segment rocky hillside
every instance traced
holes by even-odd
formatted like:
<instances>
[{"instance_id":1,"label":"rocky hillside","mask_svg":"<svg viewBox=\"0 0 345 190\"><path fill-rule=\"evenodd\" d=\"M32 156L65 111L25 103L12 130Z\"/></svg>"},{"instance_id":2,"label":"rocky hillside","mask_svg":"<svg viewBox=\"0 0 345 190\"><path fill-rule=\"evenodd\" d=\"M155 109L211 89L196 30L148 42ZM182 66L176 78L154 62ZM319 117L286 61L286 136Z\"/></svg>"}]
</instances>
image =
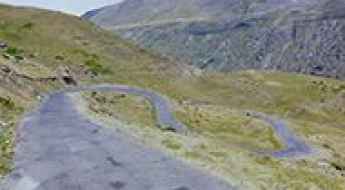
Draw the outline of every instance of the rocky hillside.
<instances>
[{"instance_id":1,"label":"rocky hillside","mask_svg":"<svg viewBox=\"0 0 345 190\"><path fill-rule=\"evenodd\" d=\"M269 190L286 189L298 190L303 189L320 189L341 190L345 189L344 173L345 169L345 125L345 86L344 81L277 72L263 72L251 71L234 73L208 72L176 63L156 56L146 50L141 49L94 25L79 18L60 13L37 9L12 7L0 5L0 176L11 170L11 162L15 137L16 124L23 112L32 110L34 105L42 99L42 93L77 84L83 85L101 83L121 84L153 90L169 98L176 117L188 127L190 133L186 135L162 132L155 127L154 112L150 104L141 98L112 93L92 92L75 96L77 102L86 99L86 104L80 102L79 106L84 106L99 120L123 122L118 128L149 146L159 146L162 151L166 151L206 170L208 169L242 189L265 189ZM271 114L288 122L291 130L317 150L317 154L300 160L278 159L256 154L261 150L273 151L280 148L280 142L267 124L248 115L248 111ZM188 43L211 39L224 39L217 35L218 31L226 31L231 25L223 25L219 22L206 22L196 21L193 15L200 18L194 11L189 18L179 20L186 23L170 23L183 31L189 27L189 33L195 33ZM230 22L240 31L248 27L248 33L243 33L245 40L247 35L254 34L250 27L266 27L265 23L255 19L245 22ZM211 1L204 1L215 7L209 18L217 18L217 10L222 7ZM233 32L236 36L229 35L229 40L241 44L236 38L242 35ZM267 51L277 51L278 44ZM157 20L156 26L165 28L166 24L161 25ZM298 29L295 37L301 36ZM238 56L236 51L230 56ZM312 31L311 26L304 30ZM203 35L205 25L207 34ZM245 55L245 48L240 51ZM188 24L188 19L194 20ZM257 35L259 39L265 37ZM270 39L276 43L280 41Z\"/></svg>"},{"instance_id":2,"label":"rocky hillside","mask_svg":"<svg viewBox=\"0 0 345 190\"><path fill-rule=\"evenodd\" d=\"M71 16L56 12L31 8L19 8L0 4L0 176L10 169L9 163L13 153L12 148L14 141L16 123L21 115L42 99L41 94L68 86L102 82L129 84L140 86L149 86L159 79L160 73L156 72L157 68L166 65L167 61L154 56L113 35L112 33L104 31L95 26L76 17ZM173 68L175 64L170 64L164 68ZM165 76L169 76L163 69L159 69ZM174 74L174 68L169 71Z\"/></svg>"},{"instance_id":3,"label":"rocky hillside","mask_svg":"<svg viewBox=\"0 0 345 190\"><path fill-rule=\"evenodd\" d=\"M85 14L84 18L88 19L103 27L117 32L127 39L131 39L143 47L150 48L164 55L171 55L204 69L223 71L230 71L246 69L275 70L294 72L345 79L344 52L345 45L344 40L345 15L344 11L345 5L344 1L338 0L270 0L261 1L235 0L196 0L192 1L168 0L163 1L149 0L127 0L122 3L102 8Z\"/></svg>"}]
</instances>

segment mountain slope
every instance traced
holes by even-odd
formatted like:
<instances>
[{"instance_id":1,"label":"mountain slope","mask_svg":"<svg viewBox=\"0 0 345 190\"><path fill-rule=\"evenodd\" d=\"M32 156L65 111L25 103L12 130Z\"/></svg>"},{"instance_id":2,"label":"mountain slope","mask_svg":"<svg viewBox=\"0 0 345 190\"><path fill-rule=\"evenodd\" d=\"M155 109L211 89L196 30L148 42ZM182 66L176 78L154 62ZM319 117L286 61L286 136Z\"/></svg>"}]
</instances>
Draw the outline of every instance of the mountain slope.
<instances>
[{"instance_id":1,"label":"mountain slope","mask_svg":"<svg viewBox=\"0 0 345 190\"><path fill-rule=\"evenodd\" d=\"M343 1L309 0L292 1L282 0L256 1L234 0L230 1L218 0L214 1L200 0L189 1L185 3L177 0L156 2L152 0L141 1L137 0L127 0L122 3L99 10L92 16L86 18L101 26L119 33L124 38L133 40L142 47L150 48L164 55L172 55L199 67L205 69L223 71L229 71L247 69L276 70L318 75L328 77L345 78L344 53L344 37L345 18L342 10L345 6Z\"/></svg>"},{"instance_id":2,"label":"mountain slope","mask_svg":"<svg viewBox=\"0 0 345 190\"><path fill-rule=\"evenodd\" d=\"M101 122L100 126L118 127L116 132L122 132L140 143L156 148L171 155L219 176L242 189L327 189L341 190L345 188L343 169L345 164L344 140L345 106L345 87L344 82L329 79L277 72L260 72L252 71L233 73L206 72L156 56L146 50L141 49L114 35L78 18L51 11L5 6L0 6L0 77L0 169L1 174L11 170L16 124L24 112L32 110L42 98L43 93L77 84L82 85L106 83L127 85L152 90L167 97L171 102L171 108L178 120L187 126L189 133L184 135L161 131L155 127L154 111L148 102L139 97L105 92L94 92L73 95L76 104L98 121L111 121L106 125ZM279 159L261 154L283 148L279 139L267 123L249 115L248 111L255 113L265 113L285 120L290 128L302 139L317 150L312 156L301 159ZM42 163L43 168L51 165ZM84 164L88 170L90 165Z\"/></svg>"},{"instance_id":3,"label":"mountain slope","mask_svg":"<svg viewBox=\"0 0 345 190\"><path fill-rule=\"evenodd\" d=\"M121 3L105 7L88 12L83 17L104 26L125 25L167 20L182 19L198 20L202 18L212 20L222 18L227 18L231 16L237 16L245 12L250 12L250 9L253 9L258 6L266 8L271 6L275 8L280 6L293 4L294 0L271 0L265 1L264 5L261 0L248 1L250 0L218 0L214 1L208 0L193 0L189 1L179 0L166 1L150 0L126 0Z\"/></svg>"},{"instance_id":4,"label":"mountain slope","mask_svg":"<svg viewBox=\"0 0 345 190\"><path fill-rule=\"evenodd\" d=\"M103 82L129 84L145 87L156 85L156 81L161 80L164 86L167 81L162 76L174 76L178 67L173 63L155 56L119 38L108 32L102 30L92 24L83 21L79 18L56 12L31 8L14 7L0 4L0 105L0 175L10 169L10 161L13 154L12 147L14 145L15 127L19 118L24 112L33 108L42 98L41 94L69 86ZM161 69L157 72L158 68L164 66L171 74L167 73L165 69Z\"/></svg>"}]
</instances>

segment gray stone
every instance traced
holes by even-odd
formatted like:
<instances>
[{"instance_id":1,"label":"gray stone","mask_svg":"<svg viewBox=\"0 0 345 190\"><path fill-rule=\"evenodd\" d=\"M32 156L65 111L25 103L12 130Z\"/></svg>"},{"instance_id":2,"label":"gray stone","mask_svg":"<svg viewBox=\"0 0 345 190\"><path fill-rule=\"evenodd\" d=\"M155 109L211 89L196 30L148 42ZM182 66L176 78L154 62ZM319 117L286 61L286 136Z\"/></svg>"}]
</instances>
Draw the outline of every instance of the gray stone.
<instances>
[{"instance_id":1,"label":"gray stone","mask_svg":"<svg viewBox=\"0 0 345 190\"><path fill-rule=\"evenodd\" d=\"M8 46L6 42L1 42L0 40L0 49L6 49Z\"/></svg>"}]
</instances>

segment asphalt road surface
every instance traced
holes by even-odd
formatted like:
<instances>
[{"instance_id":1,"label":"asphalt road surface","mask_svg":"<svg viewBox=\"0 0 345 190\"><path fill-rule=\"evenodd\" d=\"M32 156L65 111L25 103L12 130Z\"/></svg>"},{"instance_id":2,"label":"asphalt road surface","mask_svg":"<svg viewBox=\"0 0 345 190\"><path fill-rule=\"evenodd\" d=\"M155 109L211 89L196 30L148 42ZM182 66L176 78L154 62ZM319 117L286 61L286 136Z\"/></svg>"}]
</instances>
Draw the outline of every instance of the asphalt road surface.
<instances>
[{"instance_id":1,"label":"asphalt road surface","mask_svg":"<svg viewBox=\"0 0 345 190\"><path fill-rule=\"evenodd\" d=\"M130 138L121 133L117 133L113 130L96 125L78 112L70 98L66 94L73 92L86 91L112 91L140 96L150 101L155 110L158 126L163 128L182 133L186 132L186 128L183 124L176 120L172 113L167 99L152 91L121 85L99 85L95 86L74 88L51 94L47 96L38 109L31 112L24 118L18 130L17 146L15 152L14 171L4 180L4 184L0 185L0 190L123 190L232 190L236 188L223 181L200 170L195 169L159 151L137 143ZM270 123L280 139L285 145L285 149L271 153L272 156L280 158L304 155L311 152L311 148L290 131L285 122L260 113L252 113L253 116Z\"/></svg>"},{"instance_id":2,"label":"asphalt road surface","mask_svg":"<svg viewBox=\"0 0 345 190\"><path fill-rule=\"evenodd\" d=\"M275 157L278 158L285 158L298 157L312 154L313 153L312 148L301 139L297 136L295 134L291 129L289 129L288 125L285 120L280 119L261 113L251 113L251 115L266 122L270 124L278 137L285 147L281 150L269 153L270 155Z\"/></svg>"},{"instance_id":3,"label":"asphalt road surface","mask_svg":"<svg viewBox=\"0 0 345 190\"><path fill-rule=\"evenodd\" d=\"M200 170L194 169L177 160L151 148L136 143L126 136L120 133L116 133L112 130L98 126L94 124L77 112L71 101L63 91L49 96L39 108L26 116L18 130L19 135L15 158L15 169L5 180L5 184L0 187L3 190L119 190L228 190L235 189L223 181Z\"/></svg>"}]
</instances>

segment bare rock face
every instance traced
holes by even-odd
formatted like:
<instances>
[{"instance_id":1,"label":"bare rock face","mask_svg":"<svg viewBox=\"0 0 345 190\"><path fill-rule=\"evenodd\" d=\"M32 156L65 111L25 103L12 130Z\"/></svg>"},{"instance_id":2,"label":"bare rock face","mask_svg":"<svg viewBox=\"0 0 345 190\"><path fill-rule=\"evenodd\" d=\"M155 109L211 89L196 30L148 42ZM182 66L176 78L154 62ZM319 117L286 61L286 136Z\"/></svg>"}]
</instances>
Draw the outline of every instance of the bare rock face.
<instances>
[{"instance_id":1,"label":"bare rock face","mask_svg":"<svg viewBox=\"0 0 345 190\"><path fill-rule=\"evenodd\" d=\"M246 69L271 70L276 70L309 74L337 78L345 79L345 1L339 0L225 0L196 0L192 1L168 0L128 0L119 4L99 9L91 15L87 14L86 18L104 27L115 31L125 38L133 40L142 47L150 48L163 54L172 55L202 69L222 71L230 71Z\"/></svg>"}]
</instances>

